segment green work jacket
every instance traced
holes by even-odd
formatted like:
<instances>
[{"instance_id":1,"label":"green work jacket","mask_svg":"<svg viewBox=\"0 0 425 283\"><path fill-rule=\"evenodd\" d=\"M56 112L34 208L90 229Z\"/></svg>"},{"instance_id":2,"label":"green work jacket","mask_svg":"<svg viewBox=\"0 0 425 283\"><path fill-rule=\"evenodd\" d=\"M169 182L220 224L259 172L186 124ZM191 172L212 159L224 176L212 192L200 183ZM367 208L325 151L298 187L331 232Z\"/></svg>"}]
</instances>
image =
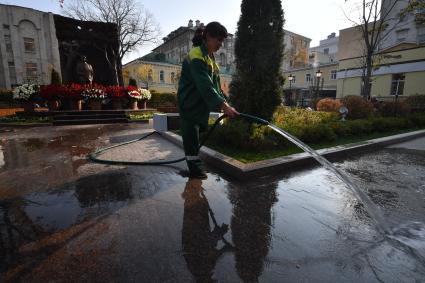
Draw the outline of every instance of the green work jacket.
<instances>
[{"instance_id":1,"label":"green work jacket","mask_svg":"<svg viewBox=\"0 0 425 283\"><path fill-rule=\"evenodd\" d=\"M183 61L177 96L179 105L180 116L184 119L188 121L201 124L207 126L209 115L210 111L219 111L221 104L225 101L225 97L221 89L219 73L219 68L214 58L209 56L205 44L197 47L192 48L184 61Z\"/></svg>"}]
</instances>

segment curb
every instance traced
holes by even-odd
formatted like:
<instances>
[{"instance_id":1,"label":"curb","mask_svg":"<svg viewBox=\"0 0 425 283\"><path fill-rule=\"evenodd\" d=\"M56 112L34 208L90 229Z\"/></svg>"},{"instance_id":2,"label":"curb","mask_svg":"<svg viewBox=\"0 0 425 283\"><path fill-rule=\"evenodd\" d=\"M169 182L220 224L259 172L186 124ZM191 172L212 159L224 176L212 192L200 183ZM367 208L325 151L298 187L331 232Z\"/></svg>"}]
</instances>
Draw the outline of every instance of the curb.
<instances>
[{"instance_id":1,"label":"curb","mask_svg":"<svg viewBox=\"0 0 425 283\"><path fill-rule=\"evenodd\" d=\"M317 161L307 153L299 153L281 157L246 164L220 153L205 146L200 149L200 156L207 162L230 175L242 180L243 179L268 175L279 171L283 171L287 172L299 170L304 167L318 165ZM425 130L420 130L412 132L374 139L370 140L317 150L318 153L331 161L335 161L343 159L349 154L366 152L375 149L425 136ZM181 137L171 132L162 132L161 136L172 143L182 148L183 145Z\"/></svg>"},{"instance_id":2,"label":"curb","mask_svg":"<svg viewBox=\"0 0 425 283\"><path fill-rule=\"evenodd\" d=\"M41 127L53 126L53 124L51 123L29 123L25 124L13 123L0 123L0 127L6 127L23 128Z\"/></svg>"}]
</instances>

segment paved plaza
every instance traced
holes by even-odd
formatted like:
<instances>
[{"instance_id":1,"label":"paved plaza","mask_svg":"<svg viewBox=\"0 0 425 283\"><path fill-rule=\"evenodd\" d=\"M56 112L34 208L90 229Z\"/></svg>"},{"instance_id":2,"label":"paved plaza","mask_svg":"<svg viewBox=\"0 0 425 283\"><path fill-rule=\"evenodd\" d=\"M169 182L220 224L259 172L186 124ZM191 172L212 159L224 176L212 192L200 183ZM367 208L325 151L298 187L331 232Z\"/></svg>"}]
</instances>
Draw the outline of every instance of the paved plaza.
<instances>
[{"instance_id":1,"label":"paved plaza","mask_svg":"<svg viewBox=\"0 0 425 283\"><path fill-rule=\"evenodd\" d=\"M218 168L209 168L208 179L201 181L185 177L186 166L183 162L169 166L115 166L90 163L85 156L96 149L137 138L152 131L151 125L125 124L26 128L22 129L0 128L0 282L258 282L425 282L425 137L368 153L356 155L336 163L380 208L398 240L393 240L380 234L364 207L338 178L322 167L317 167L271 175L244 182L232 178ZM100 156L105 159L142 161L175 159L183 156L182 149L153 134L148 139L109 151ZM406 225L409 229L397 230Z\"/></svg>"}]
</instances>

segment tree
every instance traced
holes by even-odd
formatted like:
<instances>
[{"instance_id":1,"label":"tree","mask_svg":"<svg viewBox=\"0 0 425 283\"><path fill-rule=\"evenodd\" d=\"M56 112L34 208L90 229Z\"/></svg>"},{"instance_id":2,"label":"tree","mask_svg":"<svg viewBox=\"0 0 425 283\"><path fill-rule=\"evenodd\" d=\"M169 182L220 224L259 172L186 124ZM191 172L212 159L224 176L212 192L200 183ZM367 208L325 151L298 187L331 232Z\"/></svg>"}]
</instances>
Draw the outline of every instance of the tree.
<instances>
[{"instance_id":1,"label":"tree","mask_svg":"<svg viewBox=\"0 0 425 283\"><path fill-rule=\"evenodd\" d=\"M283 22L284 24L283 12L280 0L259 1L255 0L243 0L241 6L241 15L239 19L235 45L236 67L236 72L230 85L230 98L233 105L239 111L261 117L270 120L276 107L280 104L281 82L281 64L283 57Z\"/></svg>"},{"instance_id":2,"label":"tree","mask_svg":"<svg viewBox=\"0 0 425 283\"><path fill-rule=\"evenodd\" d=\"M373 68L376 67L376 63L374 59L380 45L387 37L401 22L400 13L395 13L396 10L399 4L406 2L405 0L362 0L359 6L357 6L359 13L359 20L357 21L348 18L362 34L363 52L361 60L362 70L362 86L361 95L366 99L370 98L372 75ZM351 0L345 0L346 3Z\"/></svg>"},{"instance_id":3,"label":"tree","mask_svg":"<svg viewBox=\"0 0 425 283\"><path fill-rule=\"evenodd\" d=\"M54 68L52 68L51 73L51 84L54 85L60 85L62 83L60 75Z\"/></svg>"},{"instance_id":4,"label":"tree","mask_svg":"<svg viewBox=\"0 0 425 283\"><path fill-rule=\"evenodd\" d=\"M65 15L82 20L87 21L109 22L117 25L118 32L119 50L118 70L121 74L122 66L122 60L127 53L133 51L147 43L156 42L160 32L159 26L155 21L153 16L149 11L145 10L138 0L76 0L68 1L64 4ZM122 86L122 78L120 78L120 83Z\"/></svg>"},{"instance_id":5,"label":"tree","mask_svg":"<svg viewBox=\"0 0 425 283\"><path fill-rule=\"evenodd\" d=\"M405 9L402 11L401 16L405 16L409 13L414 13L415 15L415 20L418 25L422 25L425 24L425 0L409 0L409 2Z\"/></svg>"},{"instance_id":6,"label":"tree","mask_svg":"<svg viewBox=\"0 0 425 283\"><path fill-rule=\"evenodd\" d=\"M140 66L135 70L137 78L142 82L143 82L146 89L149 89L149 85L153 80L153 75L152 66L147 64L143 64L143 62L141 62Z\"/></svg>"}]
</instances>

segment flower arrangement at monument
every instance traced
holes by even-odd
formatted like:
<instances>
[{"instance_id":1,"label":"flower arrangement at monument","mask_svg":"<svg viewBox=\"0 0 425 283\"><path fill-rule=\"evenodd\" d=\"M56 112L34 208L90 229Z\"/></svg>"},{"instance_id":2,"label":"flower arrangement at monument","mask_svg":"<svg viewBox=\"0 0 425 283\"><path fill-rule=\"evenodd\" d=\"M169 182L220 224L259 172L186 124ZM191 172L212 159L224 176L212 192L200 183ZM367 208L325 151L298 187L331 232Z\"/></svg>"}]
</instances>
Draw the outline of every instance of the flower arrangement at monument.
<instances>
[{"instance_id":1,"label":"flower arrangement at monument","mask_svg":"<svg viewBox=\"0 0 425 283\"><path fill-rule=\"evenodd\" d=\"M131 85L127 87L127 93L128 95L131 99L140 100L142 99L142 96L138 90L137 87L133 86L132 87Z\"/></svg>"},{"instance_id":2,"label":"flower arrangement at monument","mask_svg":"<svg viewBox=\"0 0 425 283\"><path fill-rule=\"evenodd\" d=\"M13 89L13 99L17 100L26 101L31 101L35 99L39 91L39 86L35 84L24 84Z\"/></svg>"},{"instance_id":3,"label":"flower arrangement at monument","mask_svg":"<svg viewBox=\"0 0 425 283\"><path fill-rule=\"evenodd\" d=\"M72 84L65 86L62 94L62 98L67 99L75 100L79 100L82 98L83 86L79 84L72 83Z\"/></svg>"},{"instance_id":4,"label":"flower arrangement at monument","mask_svg":"<svg viewBox=\"0 0 425 283\"><path fill-rule=\"evenodd\" d=\"M142 98L140 99L145 100L150 100L151 98L151 94L149 90L148 89L140 88L138 90Z\"/></svg>"},{"instance_id":5,"label":"flower arrangement at monument","mask_svg":"<svg viewBox=\"0 0 425 283\"><path fill-rule=\"evenodd\" d=\"M104 87L100 85L94 84L92 85L85 85L83 86L83 90L81 94L82 97L87 100L102 100L106 98L107 98L107 96Z\"/></svg>"},{"instance_id":6,"label":"flower arrangement at monument","mask_svg":"<svg viewBox=\"0 0 425 283\"><path fill-rule=\"evenodd\" d=\"M42 99L49 101L58 100L66 91L66 86L64 85L45 85L40 87L40 91L39 94Z\"/></svg>"},{"instance_id":7,"label":"flower arrangement at monument","mask_svg":"<svg viewBox=\"0 0 425 283\"><path fill-rule=\"evenodd\" d=\"M116 85L112 86L110 86L106 87L105 91L110 98L114 99L118 99L125 98L127 94L126 91L126 89L120 86Z\"/></svg>"}]
</instances>

